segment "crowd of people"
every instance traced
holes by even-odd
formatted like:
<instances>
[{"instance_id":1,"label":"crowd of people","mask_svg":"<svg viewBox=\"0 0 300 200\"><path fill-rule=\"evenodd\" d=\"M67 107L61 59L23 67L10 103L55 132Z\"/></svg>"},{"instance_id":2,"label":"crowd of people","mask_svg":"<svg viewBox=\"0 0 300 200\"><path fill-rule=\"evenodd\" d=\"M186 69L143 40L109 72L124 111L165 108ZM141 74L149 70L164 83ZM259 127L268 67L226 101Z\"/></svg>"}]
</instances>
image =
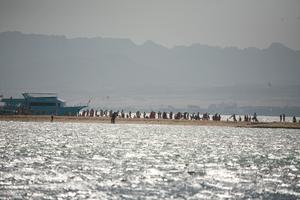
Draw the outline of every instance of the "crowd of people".
<instances>
[{"instance_id":1,"label":"crowd of people","mask_svg":"<svg viewBox=\"0 0 300 200\"><path fill-rule=\"evenodd\" d=\"M133 118L156 119L164 119L187 120L204 120L221 121L221 116L218 112L213 115L208 114L210 113L206 113L200 114L198 111L197 113L181 112L174 113L172 112L162 112L160 111L156 112L152 111L148 113L138 111L134 113L130 111L131 112L124 112L123 110L114 112L113 110L104 110L86 109L88 110L83 110L79 115L79 116L88 117L107 117L111 118L111 122L115 124L115 119L118 118L128 119ZM243 118L239 114L238 118L236 114L232 114L228 119L227 117L227 121L240 122L244 121L245 122L258 122L258 118L256 113L254 113L253 116L249 115L244 115ZM280 122L285 122L285 114L281 114L279 118ZM293 116L292 120L294 123L298 121L297 120L295 116Z\"/></svg>"},{"instance_id":2,"label":"crowd of people","mask_svg":"<svg viewBox=\"0 0 300 200\"><path fill-rule=\"evenodd\" d=\"M258 122L257 115L255 112L252 118L251 115L244 115L244 122L249 122L253 121L254 122ZM237 121L236 114L234 114L232 115L228 118L228 120L231 119L235 122L239 121L240 122L242 121L242 117L240 115Z\"/></svg>"},{"instance_id":3,"label":"crowd of people","mask_svg":"<svg viewBox=\"0 0 300 200\"><path fill-rule=\"evenodd\" d=\"M85 110L78 114L80 115L78 116L89 117L111 117L114 115L116 119L117 117L122 118L135 118L156 119L174 119L195 120L210 120L210 117L209 113L205 113L201 115L198 111L198 113L180 112L175 113L171 112L159 112L161 111L156 112L152 111L149 113L144 112L142 113L138 111L134 113L130 112L126 113L122 110L122 111L113 112L113 110L104 110L100 109L100 110L89 109ZM212 116L212 120L215 121L221 121L221 115L217 113Z\"/></svg>"}]
</instances>

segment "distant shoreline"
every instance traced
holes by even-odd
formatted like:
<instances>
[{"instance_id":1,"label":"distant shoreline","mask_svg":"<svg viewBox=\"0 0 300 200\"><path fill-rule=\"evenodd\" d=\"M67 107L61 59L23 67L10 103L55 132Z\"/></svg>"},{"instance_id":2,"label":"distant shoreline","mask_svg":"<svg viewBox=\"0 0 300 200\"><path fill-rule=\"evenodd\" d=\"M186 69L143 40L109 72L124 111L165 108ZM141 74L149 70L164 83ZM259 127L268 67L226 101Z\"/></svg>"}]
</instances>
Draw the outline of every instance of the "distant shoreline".
<instances>
[{"instance_id":1,"label":"distant shoreline","mask_svg":"<svg viewBox=\"0 0 300 200\"><path fill-rule=\"evenodd\" d=\"M300 122L295 123L289 122L243 122L223 121L201 120L192 120L160 119L155 119L133 118L116 118L116 124L146 124L169 125L180 125L203 126L216 126L229 127L252 128L272 128L295 129L300 129ZM99 117L65 116L54 116L54 122L65 122L88 123L110 123L110 117ZM51 116L43 115L0 115L0 121L11 121L34 122L51 122Z\"/></svg>"}]
</instances>

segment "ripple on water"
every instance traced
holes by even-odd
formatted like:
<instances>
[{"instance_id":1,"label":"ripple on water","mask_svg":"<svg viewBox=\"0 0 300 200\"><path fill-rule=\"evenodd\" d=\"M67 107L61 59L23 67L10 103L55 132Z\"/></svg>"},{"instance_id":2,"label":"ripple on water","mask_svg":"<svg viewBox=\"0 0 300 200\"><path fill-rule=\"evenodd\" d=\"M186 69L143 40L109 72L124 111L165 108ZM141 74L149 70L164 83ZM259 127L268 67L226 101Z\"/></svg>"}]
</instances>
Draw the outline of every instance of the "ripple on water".
<instances>
[{"instance_id":1,"label":"ripple on water","mask_svg":"<svg viewBox=\"0 0 300 200\"><path fill-rule=\"evenodd\" d=\"M252 129L217 127L150 125L126 125L66 123L0 122L0 198L70 198L74 199L91 198L101 199L140 198L150 199L173 198L206 199L241 199L245 198L288 199L300 199L299 173L300 165L300 135L298 130L268 129Z\"/></svg>"}]
</instances>

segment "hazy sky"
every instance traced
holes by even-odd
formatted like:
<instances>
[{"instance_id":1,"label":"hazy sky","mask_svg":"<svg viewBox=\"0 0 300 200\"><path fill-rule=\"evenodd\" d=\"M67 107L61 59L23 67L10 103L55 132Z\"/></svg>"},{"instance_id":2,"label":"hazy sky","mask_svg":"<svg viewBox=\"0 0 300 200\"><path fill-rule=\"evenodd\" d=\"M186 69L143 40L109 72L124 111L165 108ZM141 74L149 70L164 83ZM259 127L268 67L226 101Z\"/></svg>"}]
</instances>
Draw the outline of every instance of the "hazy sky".
<instances>
[{"instance_id":1,"label":"hazy sky","mask_svg":"<svg viewBox=\"0 0 300 200\"><path fill-rule=\"evenodd\" d=\"M70 37L108 37L129 38L139 44L149 40L170 47L177 45L186 45L197 43L218 46L236 46L242 48L252 46L266 49L272 42L280 42L293 49L300 49L300 0L294 0L172 0L68 0L0 0L0 32L7 31L21 31L27 33L37 33L63 35Z\"/></svg>"}]
</instances>

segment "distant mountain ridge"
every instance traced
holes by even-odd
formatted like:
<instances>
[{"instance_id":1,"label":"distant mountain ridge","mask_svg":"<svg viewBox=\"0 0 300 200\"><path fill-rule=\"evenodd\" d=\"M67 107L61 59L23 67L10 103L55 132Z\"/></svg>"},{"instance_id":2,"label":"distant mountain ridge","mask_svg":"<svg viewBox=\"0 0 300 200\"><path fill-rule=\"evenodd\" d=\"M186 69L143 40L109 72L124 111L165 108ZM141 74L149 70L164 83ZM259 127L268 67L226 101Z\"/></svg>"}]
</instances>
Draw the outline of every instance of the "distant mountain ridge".
<instances>
[{"instance_id":1,"label":"distant mountain ridge","mask_svg":"<svg viewBox=\"0 0 300 200\"><path fill-rule=\"evenodd\" d=\"M5 94L14 91L53 91L61 93L66 99L80 98L80 100L85 100L89 97L102 98L109 96L117 98L116 105L121 103L125 105L138 104L144 104L147 98L147 105L152 106L163 104L177 105L206 105L210 103L227 102L235 102L247 105L257 104L300 105L300 51L292 50L279 43L273 43L266 49L251 48L240 49L233 47L220 48L197 44L189 46L177 46L168 49L149 40L140 46L127 39L103 38L79 38L69 39L64 36L55 36L31 34L25 34L18 32L1 32L0 37L0 92ZM250 90L251 94L246 91L249 87L257 89Z\"/></svg>"}]
</instances>

